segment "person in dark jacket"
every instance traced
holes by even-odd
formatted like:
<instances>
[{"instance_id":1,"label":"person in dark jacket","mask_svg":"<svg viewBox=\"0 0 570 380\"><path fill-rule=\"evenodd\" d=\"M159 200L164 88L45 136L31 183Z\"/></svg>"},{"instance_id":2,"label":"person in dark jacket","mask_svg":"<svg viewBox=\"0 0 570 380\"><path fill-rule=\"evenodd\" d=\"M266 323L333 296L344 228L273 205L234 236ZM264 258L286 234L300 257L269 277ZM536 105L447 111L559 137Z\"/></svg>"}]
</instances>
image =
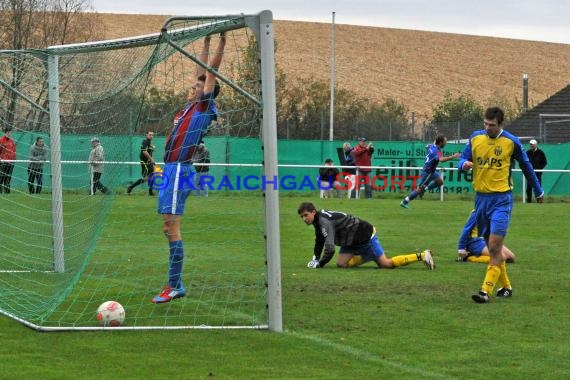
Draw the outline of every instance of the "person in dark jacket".
<instances>
[{"instance_id":1,"label":"person in dark jacket","mask_svg":"<svg viewBox=\"0 0 570 380\"><path fill-rule=\"evenodd\" d=\"M31 147L29 153L29 162L27 171L28 173L28 186L30 194L40 194L42 190L43 182L43 169L44 163L47 159L47 150L44 143L44 139L41 137L37 137L35 143ZM37 182L37 185L34 184Z\"/></svg>"},{"instance_id":2,"label":"person in dark jacket","mask_svg":"<svg viewBox=\"0 0 570 380\"><path fill-rule=\"evenodd\" d=\"M139 156L141 169L141 177L135 182L128 186L127 191L127 195L130 195L133 189L139 185L147 181L148 177L154 172L154 168L155 162L153 158L153 153L155 149L155 145L151 144L154 136L154 131L147 131L146 137L141 143ZM154 196L153 188L149 186L149 196Z\"/></svg>"},{"instance_id":3,"label":"person in dark jacket","mask_svg":"<svg viewBox=\"0 0 570 380\"><path fill-rule=\"evenodd\" d=\"M345 142L341 148L337 148L337 151L342 168L342 174L345 179L349 179L352 183L355 179L350 177L356 175L356 171L354 153L354 149L349 142ZM356 190L357 187L355 183L350 190L350 198L356 198L357 193Z\"/></svg>"},{"instance_id":4,"label":"person in dark jacket","mask_svg":"<svg viewBox=\"0 0 570 380\"><path fill-rule=\"evenodd\" d=\"M527 155L532 166L534 170L539 183L542 184L541 178L543 173L540 171L537 172L536 170L542 170L547 164L547 159L545 154L542 150L538 148L538 144L537 140L533 139L529 142L530 144L530 149L526 151ZM533 188L531 183L527 181L526 190L526 201L530 204L532 201L532 190ZM537 199L537 202L542 201L542 197L541 200Z\"/></svg>"},{"instance_id":5,"label":"person in dark jacket","mask_svg":"<svg viewBox=\"0 0 570 380\"><path fill-rule=\"evenodd\" d=\"M333 166L333 160L330 158L326 158L324 166L319 169L319 187L322 191L321 198L330 198L333 191L337 197L339 197L339 192L338 188L339 184L338 180L339 170Z\"/></svg>"},{"instance_id":6,"label":"person in dark jacket","mask_svg":"<svg viewBox=\"0 0 570 380\"><path fill-rule=\"evenodd\" d=\"M345 142L342 148L338 148L339 150L339 158L342 166L355 166L354 153L354 149L349 142ZM342 168L344 173L352 174L356 174L356 168Z\"/></svg>"},{"instance_id":7,"label":"person in dark jacket","mask_svg":"<svg viewBox=\"0 0 570 380\"><path fill-rule=\"evenodd\" d=\"M337 260L337 266L343 268L355 267L373 260L379 268L390 268L404 266L414 262L423 261L427 268L431 270L435 269L435 264L430 250L400 255L390 258L385 253L377 236L376 229L368 222L360 218L343 212L326 210L318 211L312 203L306 202L299 205L298 214L306 225L313 225L315 232L315 242L312 260L306 266L311 269L322 268L331 260L335 253L335 246L341 246Z\"/></svg>"}]
</instances>

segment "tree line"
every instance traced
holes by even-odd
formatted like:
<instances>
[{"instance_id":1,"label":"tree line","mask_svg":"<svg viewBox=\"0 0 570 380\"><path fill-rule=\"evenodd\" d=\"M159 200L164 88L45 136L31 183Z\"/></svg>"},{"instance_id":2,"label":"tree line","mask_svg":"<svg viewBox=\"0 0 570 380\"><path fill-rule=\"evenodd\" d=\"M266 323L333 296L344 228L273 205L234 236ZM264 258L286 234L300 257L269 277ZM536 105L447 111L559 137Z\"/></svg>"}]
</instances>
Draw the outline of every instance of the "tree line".
<instances>
[{"instance_id":1,"label":"tree line","mask_svg":"<svg viewBox=\"0 0 570 380\"><path fill-rule=\"evenodd\" d=\"M372 140L395 140L430 139L440 132L452 138L462 138L476 127L481 127L483 110L489 104L502 106L506 111L507 121L518 117L522 107L518 100L510 101L504 97L493 96L484 104L478 102L467 93L457 93L447 92L443 98L433 106L431 119L418 124L408 107L401 101L389 97L379 104L355 92L335 87L334 108L334 139L351 140L358 136L364 136ZM0 0L0 50L15 50L41 48L73 42L85 42L101 39L104 34L96 13L92 13L92 0ZM303 79L289 79L277 63L276 72L276 92L278 137L284 139L328 139L330 119L330 88L328 82ZM151 127L160 133L168 133L171 127L171 114L184 103L184 94L150 87L144 100L145 104L137 109L143 116L137 118L139 125L122 130L128 132ZM214 134L230 133L239 136L255 136L259 134L260 110L247 104L247 100L227 90L222 94L222 117ZM238 85L253 94L259 94L259 59L256 41L251 35L247 48L241 52L240 66L229 65L230 77L234 78ZM0 102L4 109L3 122L12 123L18 95L3 88L0 92ZM27 63L20 59L12 61L12 76L10 86L16 88L21 85ZM164 120L158 120L154 115L164 115ZM46 96L40 92L37 100ZM133 104L131 99L125 104Z\"/></svg>"},{"instance_id":2,"label":"tree line","mask_svg":"<svg viewBox=\"0 0 570 380\"><path fill-rule=\"evenodd\" d=\"M389 97L379 104L355 92L336 87L334 99L334 140L353 140L360 135L372 140L412 140L416 139L431 140L438 134L444 134L454 139L467 138L473 130L481 128L484 109L491 105L501 106L505 111L506 121L512 120L521 115L522 105L518 99L511 101L504 96L492 95L484 102L479 102L467 93L454 93L448 90L442 99L432 107L432 117L421 124L417 123L409 109L404 103L394 98ZM277 131L280 139L318 139L325 140L329 138L330 113L330 88L328 82L303 79L289 80L277 63L276 74ZM257 50L254 39L250 39L248 49L243 58L251 69L258 61ZM255 83L254 70L243 70L238 73L238 82L242 85L249 83Z\"/></svg>"}]
</instances>

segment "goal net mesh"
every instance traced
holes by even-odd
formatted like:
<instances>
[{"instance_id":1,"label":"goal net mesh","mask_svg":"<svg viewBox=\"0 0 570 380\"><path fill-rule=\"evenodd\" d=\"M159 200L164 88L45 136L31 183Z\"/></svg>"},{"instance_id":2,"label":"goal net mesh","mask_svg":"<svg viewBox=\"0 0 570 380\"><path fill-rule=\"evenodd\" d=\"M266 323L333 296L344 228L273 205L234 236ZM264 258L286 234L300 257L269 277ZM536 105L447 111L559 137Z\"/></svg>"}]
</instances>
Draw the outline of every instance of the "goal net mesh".
<instances>
[{"instance_id":1,"label":"goal net mesh","mask_svg":"<svg viewBox=\"0 0 570 380\"><path fill-rule=\"evenodd\" d=\"M98 305L107 300L119 301L126 310L125 327L264 327L267 323L263 190L237 189L240 177L262 175L260 63L257 36L246 24L243 16L226 16L218 18L172 18L164 27L161 33L126 39L53 47L44 50L0 52L0 120L2 128L11 127L16 149L9 189L0 195L0 312L27 324L49 328L97 328L96 312ZM211 153L210 175L214 181L207 197L190 195L181 224L186 257L182 276L188 296L169 303L156 305L150 302L166 283L168 272L168 243L162 231L162 217L157 212L157 197L149 197L147 181L135 188L130 196L126 195L127 186L141 178L140 147L148 131L154 131L154 159L161 165L166 137L172 129L175 115L185 106L187 93L196 80L196 59L200 54L205 36L211 35L211 50L215 49L223 31L228 41L219 71L220 94L216 101L219 114L202 140ZM93 136L98 138L105 152L101 182L108 190L107 195L98 191L92 195L89 159ZM43 138L48 153L46 162L41 163L43 183L40 190L36 179L30 184L31 150L39 137ZM54 140L54 106L58 111L59 142ZM53 182L58 156L60 161L61 183ZM57 243L57 225L63 240ZM58 100L53 98L54 90L57 85ZM61 189L61 205L56 195Z\"/></svg>"}]
</instances>

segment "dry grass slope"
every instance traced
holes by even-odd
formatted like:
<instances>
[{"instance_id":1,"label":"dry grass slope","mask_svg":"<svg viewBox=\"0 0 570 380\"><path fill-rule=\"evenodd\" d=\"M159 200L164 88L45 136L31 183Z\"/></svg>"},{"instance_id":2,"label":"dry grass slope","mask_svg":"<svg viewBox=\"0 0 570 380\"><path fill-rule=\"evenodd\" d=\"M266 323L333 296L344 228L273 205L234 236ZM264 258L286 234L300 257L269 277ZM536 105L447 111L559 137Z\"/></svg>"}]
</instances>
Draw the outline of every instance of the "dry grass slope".
<instances>
[{"instance_id":1,"label":"dry grass slope","mask_svg":"<svg viewBox=\"0 0 570 380\"><path fill-rule=\"evenodd\" d=\"M338 24L336 28L336 82L338 86L349 89L379 102L387 98L395 98L402 102L421 119L429 118L433 105L441 101L446 91L469 94L482 103L497 97L505 97L512 102L522 100L522 74L529 74L529 96L531 106L540 103L570 82L570 45L521 40L383 28L346 25ZM322 23L282 21L276 20L275 27L277 48L276 61L289 78L302 78L328 81L330 77L331 25ZM158 32L168 16L100 14L106 30L106 38L116 38Z\"/></svg>"}]
</instances>

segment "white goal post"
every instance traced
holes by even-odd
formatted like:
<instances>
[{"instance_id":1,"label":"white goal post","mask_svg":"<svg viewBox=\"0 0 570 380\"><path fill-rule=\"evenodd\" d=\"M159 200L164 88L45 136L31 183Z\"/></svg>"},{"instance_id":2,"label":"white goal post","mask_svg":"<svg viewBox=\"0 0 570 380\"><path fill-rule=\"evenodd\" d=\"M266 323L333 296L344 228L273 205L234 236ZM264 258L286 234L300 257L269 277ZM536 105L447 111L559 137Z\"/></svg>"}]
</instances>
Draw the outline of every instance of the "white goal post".
<instances>
[{"instance_id":1,"label":"white goal post","mask_svg":"<svg viewBox=\"0 0 570 380\"><path fill-rule=\"evenodd\" d=\"M79 44L53 46L38 52L44 59L47 76L47 97L49 124L50 153L48 166L51 174L51 203L53 266L54 275L65 274L69 271L66 264L69 254L69 242L66 238L64 218L64 180L62 176L62 131L61 98L65 91L60 81L61 60L64 55L70 57L84 53L110 51L128 48L146 47L163 43L169 44L169 51L176 51L214 74L219 80L246 99L254 103L260 111L260 143L263 157L262 168L263 175L267 178L278 177L277 130L275 76L275 55L273 15L271 11L265 10L257 14L247 15L238 15L173 17L167 20L159 33L135 37ZM235 82L203 63L176 42L194 38L200 38L209 33L220 33L234 31L246 28L255 34L258 48L260 75L260 97L252 94ZM265 273L267 324L256 324L252 326L233 326L229 325L213 326L196 325L176 326L128 326L112 328L115 330L130 329L244 328L264 328L276 332L283 332L280 248L279 196L278 189L266 189L263 194L264 211ZM34 318L23 317L12 309L0 304L0 313L39 331L96 330L109 328L91 326L61 326L43 325ZM177 29L172 27L186 21L190 23L196 21L195 25Z\"/></svg>"},{"instance_id":2,"label":"white goal post","mask_svg":"<svg viewBox=\"0 0 570 380\"><path fill-rule=\"evenodd\" d=\"M551 124L566 123L570 122L570 113L539 113L539 135L538 137L541 143L547 143L548 137L548 125Z\"/></svg>"}]
</instances>

